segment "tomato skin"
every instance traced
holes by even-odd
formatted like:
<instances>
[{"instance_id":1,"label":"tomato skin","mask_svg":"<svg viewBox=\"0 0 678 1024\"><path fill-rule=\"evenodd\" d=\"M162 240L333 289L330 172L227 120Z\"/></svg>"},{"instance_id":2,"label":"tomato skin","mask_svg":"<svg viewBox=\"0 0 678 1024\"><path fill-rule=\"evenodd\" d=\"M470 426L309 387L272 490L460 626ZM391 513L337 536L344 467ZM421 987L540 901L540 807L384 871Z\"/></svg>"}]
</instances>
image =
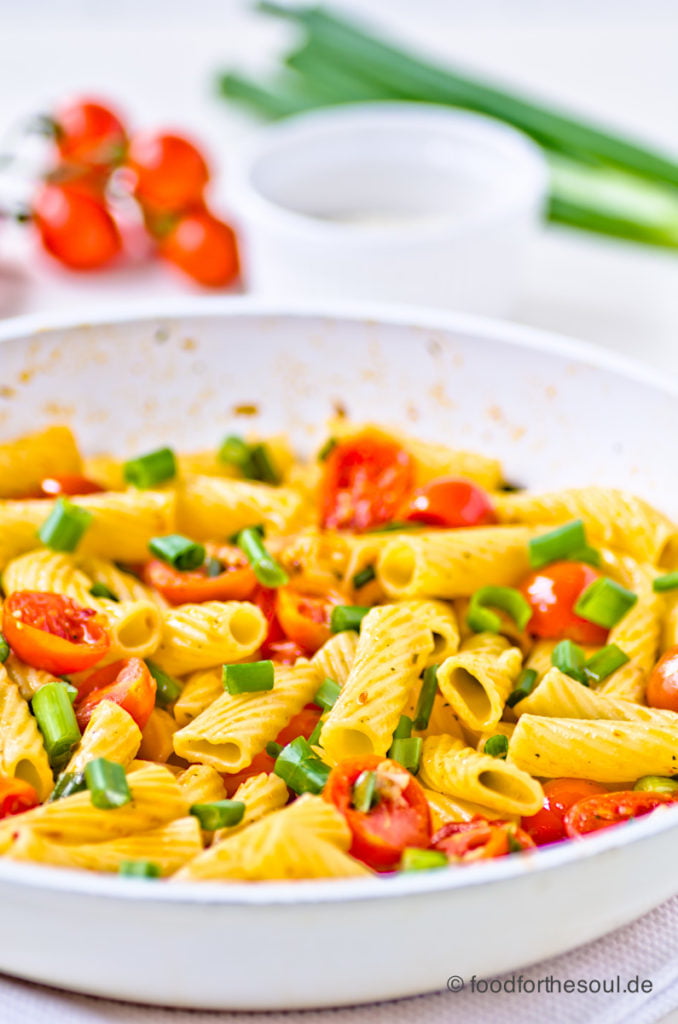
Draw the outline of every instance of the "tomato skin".
<instances>
[{"instance_id":1,"label":"tomato skin","mask_svg":"<svg viewBox=\"0 0 678 1024\"><path fill-rule=\"evenodd\" d=\"M414 483L414 464L410 455L396 441L379 431L367 429L340 442L332 449L325 462L320 494L320 518L322 527L330 529L351 529L359 532L394 520L404 501L410 496Z\"/></svg>"},{"instance_id":2,"label":"tomato skin","mask_svg":"<svg viewBox=\"0 0 678 1024\"><path fill-rule=\"evenodd\" d=\"M567 813L564 820L566 833L569 838L578 838L593 832L620 824L652 812L659 807L678 803L678 796L673 794L644 791L616 791L597 796L589 797L574 804Z\"/></svg>"},{"instance_id":3,"label":"tomato skin","mask_svg":"<svg viewBox=\"0 0 678 1024\"><path fill-rule=\"evenodd\" d=\"M515 851L516 844L521 850L533 849L535 845L533 839L522 829L509 822L498 820L487 821L478 815L466 822L450 822L440 828L431 839L431 847L446 854L452 862L469 862L506 856Z\"/></svg>"},{"instance_id":4,"label":"tomato skin","mask_svg":"<svg viewBox=\"0 0 678 1024\"><path fill-rule=\"evenodd\" d=\"M648 706L678 712L678 644L668 649L659 660L653 669L648 680L646 691L646 699Z\"/></svg>"},{"instance_id":5,"label":"tomato skin","mask_svg":"<svg viewBox=\"0 0 678 1024\"><path fill-rule=\"evenodd\" d=\"M565 827L565 816L574 804L589 797L607 793L607 788L601 784L593 781L573 778L550 779L543 784L544 798L544 806L535 814L521 818L521 826L539 846L561 841L567 838Z\"/></svg>"},{"instance_id":6,"label":"tomato skin","mask_svg":"<svg viewBox=\"0 0 678 1024\"><path fill-rule=\"evenodd\" d=\"M56 112L54 119L57 149L61 158L68 163L80 164L88 167L109 168L120 162L124 154L127 138L125 129L121 120L110 108L99 102L88 98L80 98L61 106Z\"/></svg>"},{"instance_id":7,"label":"tomato skin","mask_svg":"<svg viewBox=\"0 0 678 1024\"><path fill-rule=\"evenodd\" d=\"M38 806L40 802L37 792L30 784L19 778L4 776L0 776L0 819L19 814Z\"/></svg>"},{"instance_id":8,"label":"tomato skin","mask_svg":"<svg viewBox=\"0 0 678 1024\"><path fill-rule=\"evenodd\" d=\"M602 575L586 563L562 561L553 563L530 574L519 588L534 610L526 631L535 636L556 640L569 639L579 644L590 645L604 645L607 640L608 631L602 627L588 621L575 614L574 607L581 593L593 582Z\"/></svg>"},{"instance_id":9,"label":"tomato skin","mask_svg":"<svg viewBox=\"0 0 678 1024\"><path fill-rule=\"evenodd\" d=\"M313 705L308 705L286 724L275 739L283 747L299 736L309 739L321 715L321 710ZM249 778L262 773L270 774L273 770L275 761L265 750L256 755L250 765L236 774L223 774L222 778L229 798L233 796L239 786Z\"/></svg>"},{"instance_id":10,"label":"tomato skin","mask_svg":"<svg viewBox=\"0 0 678 1024\"><path fill-rule=\"evenodd\" d=\"M11 649L27 664L59 675L86 670L100 661L110 647L110 638L105 628L99 623L95 610L82 607L70 598L57 594L28 591L16 591L6 599L3 611L3 633Z\"/></svg>"},{"instance_id":11,"label":"tomato skin","mask_svg":"<svg viewBox=\"0 0 678 1024\"><path fill-rule=\"evenodd\" d=\"M406 520L444 528L460 528L492 524L497 521L495 511L487 493L472 481L462 478L449 476L434 479L415 491L408 502L401 516Z\"/></svg>"},{"instance_id":12,"label":"tomato skin","mask_svg":"<svg viewBox=\"0 0 678 1024\"><path fill-rule=\"evenodd\" d=\"M159 254L181 270L196 282L206 287L220 288L231 284L238 277L240 266L236 234L231 227L205 210L190 210L181 215L160 242Z\"/></svg>"},{"instance_id":13,"label":"tomato skin","mask_svg":"<svg viewBox=\"0 0 678 1024\"><path fill-rule=\"evenodd\" d=\"M421 785L396 762L376 755L348 758L332 768L322 797L336 806L346 819L353 836L350 854L378 872L396 869L405 847L428 847L431 834L431 824L429 806ZM357 811L352 805L353 786L363 771L376 771L378 778L386 780L402 779L406 782L404 788L397 787L397 797L392 798L384 794L378 804L368 812Z\"/></svg>"},{"instance_id":14,"label":"tomato skin","mask_svg":"<svg viewBox=\"0 0 678 1024\"><path fill-rule=\"evenodd\" d=\"M246 600L252 595L257 585L257 580L246 558L239 549L223 546L214 550L225 566L223 573L213 577L208 576L205 567L192 571L179 571L161 560L153 559L145 564L143 570L143 580L157 590L173 605L211 601Z\"/></svg>"},{"instance_id":15,"label":"tomato skin","mask_svg":"<svg viewBox=\"0 0 678 1024\"><path fill-rule=\"evenodd\" d=\"M155 704L156 682L143 660L137 658L121 659L96 671L81 684L75 706L76 717L81 730L84 730L96 706L104 700L109 700L121 706L134 719L140 730L144 730Z\"/></svg>"},{"instance_id":16,"label":"tomato skin","mask_svg":"<svg viewBox=\"0 0 678 1024\"><path fill-rule=\"evenodd\" d=\"M50 498L62 495L80 495L104 492L104 488L85 477L74 474L69 474L58 476L48 477L42 480L40 486L41 496Z\"/></svg>"},{"instance_id":17,"label":"tomato skin","mask_svg":"<svg viewBox=\"0 0 678 1024\"><path fill-rule=\"evenodd\" d=\"M131 140L126 163L135 176L134 193L139 202L156 210L179 211L201 201L204 189L209 179L209 171L206 161L196 146L183 136L169 133L137 134Z\"/></svg>"},{"instance_id":18,"label":"tomato skin","mask_svg":"<svg viewBox=\"0 0 678 1024\"><path fill-rule=\"evenodd\" d=\"M276 595L276 613L278 621L287 638L308 653L314 653L331 637L330 620L333 606L346 602L340 594L318 595L303 593L292 587L286 586L278 589Z\"/></svg>"},{"instance_id":19,"label":"tomato skin","mask_svg":"<svg viewBox=\"0 0 678 1024\"><path fill-rule=\"evenodd\" d=\"M262 659L270 659L279 664L294 664L298 658L306 655L306 650L294 641L287 638L278 619L276 611L277 598L275 589L258 586L250 599L260 608L268 623L268 631L260 650Z\"/></svg>"},{"instance_id":20,"label":"tomato skin","mask_svg":"<svg viewBox=\"0 0 678 1024\"><path fill-rule=\"evenodd\" d=\"M32 207L32 215L44 248L61 263L74 270L88 270L97 269L111 262L118 254L121 248L121 239L113 218L102 202L83 190L67 185L45 184L36 193Z\"/></svg>"}]
</instances>

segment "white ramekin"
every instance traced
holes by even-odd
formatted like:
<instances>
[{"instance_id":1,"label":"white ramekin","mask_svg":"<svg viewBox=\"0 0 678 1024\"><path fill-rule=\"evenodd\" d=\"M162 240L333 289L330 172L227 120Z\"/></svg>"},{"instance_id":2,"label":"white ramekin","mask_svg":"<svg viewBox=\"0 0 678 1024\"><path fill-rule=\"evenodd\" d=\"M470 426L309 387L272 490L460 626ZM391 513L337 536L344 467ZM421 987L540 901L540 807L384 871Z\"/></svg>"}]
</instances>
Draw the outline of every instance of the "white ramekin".
<instances>
[{"instance_id":1,"label":"white ramekin","mask_svg":"<svg viewBox=\"0 0 678 1024\"><path fill-rule=\"evenodd\" d=\"M233 200L242 235L246 281L252 292L276 299L341 299L409 302L495 314L508 313L516 297L526 247L538 227L547 187L547 169L541 152L526 136L496 121L479 115L416 103L360 103L304 114L262 129L242 150L235 171Z\"/></svg>"}]
</instances>

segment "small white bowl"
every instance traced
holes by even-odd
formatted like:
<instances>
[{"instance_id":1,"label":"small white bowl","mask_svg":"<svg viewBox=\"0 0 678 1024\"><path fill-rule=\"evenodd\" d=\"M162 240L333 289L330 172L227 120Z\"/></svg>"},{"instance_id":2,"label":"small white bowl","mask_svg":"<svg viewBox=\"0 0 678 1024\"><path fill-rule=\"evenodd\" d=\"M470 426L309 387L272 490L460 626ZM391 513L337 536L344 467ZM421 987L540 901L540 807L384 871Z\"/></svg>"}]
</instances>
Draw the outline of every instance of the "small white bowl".
<instances>
[{"instance_id":1,"label":"small white bowl","mask_svg":"<svg viewBox=\"0 0 678 1024\"><path fill-rule=\"evenodd\" d=\"M411 103L359 103L304 114L263 129L242 152L235 178L235 209L241 223L246 278L250 289L269 298L379 300L426 304L492 314L506 314L515 300L526 245L537 229L547 189L547 170L541 151L524 135L490 118L436 106Z\"/></svg>"}]
</instances>

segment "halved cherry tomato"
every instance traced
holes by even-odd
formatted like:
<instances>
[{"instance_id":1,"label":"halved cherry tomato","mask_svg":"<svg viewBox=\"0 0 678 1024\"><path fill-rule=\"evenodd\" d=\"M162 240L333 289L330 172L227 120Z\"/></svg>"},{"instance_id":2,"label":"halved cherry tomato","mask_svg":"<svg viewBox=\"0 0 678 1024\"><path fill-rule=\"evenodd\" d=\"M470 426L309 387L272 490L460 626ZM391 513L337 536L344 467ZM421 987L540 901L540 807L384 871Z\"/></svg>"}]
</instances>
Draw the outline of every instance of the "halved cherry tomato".
<instances>
[{"instance_id":1,"label":"halved cherry tomato","mask_svg":"<svg viewBox=\"0 0 678 1024\"><path fill-rule=\"evenodd\" d=\"M180 211L191 205L200 201L209 177L209 172L205 159L195 145L183 136L166 133L136 135L132 138L128 153L127 164L134 173L135 180L134 193L139 202L158 210Z\"/></svg>"},{"instance_id":2,"label":"halved cherry tomato","mask_svg":"<svg viewBox=\"0 0 678 1024\"><path fill-rule=\"evenodd\" d=\"M586 563L562 561L532 572L519 588L532 607L533 613L527 627L529 633L538 637L561 640L569 639L579 644L592 645L604 645L607 639L607 630L576 615L574 607L581 593L602 575Z\"/></svg>"},{"instance_id":3,"label":"halved cherry tomato","mask_svg":"<svg viewBox=\"0 0 678 1024\"><path fill-rule=\"evenodd\" d=\"M39 805L40 800L34 787L20 778L4 776L0 776L0 819L21 813Z\"/></svg>"},{"instance_id":4,"label":"halved cherry tomato","mask_svg":"<svg viewBox=\"0 0 678 1024\"><path fill-rule=\"evenodd\" d=\"M9 646L25 663L58 675L86 670L100 661L110 647L110 635L97 619L97 613L94 609L82 607L70 598L58 594L29 591L15 591L5 601L3 613L3 632Z\"/></svg>"},{"instance_id":5,"label":"halved cherry tomato","mask_svg":"<svg viewBox=\"0 0 678 1024\"><path fill-rule=\"evenodd\" d=\"M432 837L431 847L444 853L453 861L471 862L483 859L492 859L535 847L535 843L529 835L513 823L499 820L488 821L480 817L475 817L471 821L450 823L444 826Z\"/></svg>"},{"instance_id":6,"label":"halved cherry tomato","mask_svg":"<svg viewBox=\"0 0 678 1024\"><path fill-rule=\"evenodd\" d=\"M286 726L281 730L276 738L276 742L283 747L301 735L306 739L310 737L322 713L320 709L313 705L308 705L294 716ZM240 785L252 776L263 773L270 774L273 770L275 760L265 750L256 755L250 765L236 774L222 774L228 797L232 796Z\"/></svg>"},{"instance_id":7,"label":"halved cherry tomato","mask_svg":"<svg viewBox=\"0 0 678 1024\"><path fill-rule=\"evenodd\" d=\"M607 788L601 784L593 781L574 778L550 779L543 784L544 798L543 807L535 814L521 818L521 826L539 846L564 840L566 836L564 820L567 813L574 804L588 797L608 793Z\"/></svg>"},{"instance_id":8,"label":"halved cherry tomato","mask_svg":"<svg viewBox=\"0 0 678 1024\"><path fill-rule=\"evenodd\" d=\"M345 817L352 833L351 854L377 871L387 871L396 868L406 847L428 847L431 834L430 811L424 791L419 783L397 762L375 755L348 758L332 769L323 793L324 799L334 804ZM375 771L377 778L377 803L367 812L357 810L353 805L353 788L361 773Z\"/></svg>"},{"instance_id":9,"label":"halved cherry tomato","mask_svg":"<svg viewBox=\"0 0 678 1024\"><path fill-rule=\"evenodd\" d=\"M223 564L223 571L213 577L208 575L207 564L193 571L179 571L161 560L151 560L144 566L143 577L146 583L156 589L173 605L209 601L246 600L251 596L257 585L256 577L246 557L239 548L226 545L221 545L210 549L210 554Z\"/></svg>"},{"instance_id":10,"label":"halved cherry tomato","mask_svg":"<svg viewBox=\"0 0 678 1024\"><path fill-rule=\"evenodd\" d=\"M111 167L120 162L123 156L126 143L126 132L120 119L111 109L97 101L83 98L65 104L57 110L54 118L56 146L62 159L70 163L80 164L91 167Z\"/></svg>"},{"instance_id":11,"label":"halved cherry tomato","mask_svg":"<svg viewBox=\"0 0 678 1024\"><path fill-rule=\"evenodd\" d=\"M296 660L306 654L306 650L294 641L287 639L276 614L276 590L260 586L259 585L250 599L260 608L268 623L268 631L260 650L262 659L270 659L280 664L294 664Z\"/></svg>"},{"instance_id":12,"label":"halved cherry tomato","mask_svg":"<svg viewBox=\"0 0 678 1024\"><path fill-rule=\"evenodd\" d=\"M117 661L94 672L79 687L79 692L75 705L76 717L80 728L84 730L96 706L106 700L116 703L129 713L141 731L145 727L155 705L156 682L143 660L136 657Z\"/></svg>"},{"instance_id":13,"label":"halved cherry tomato","mask_svg":"<svg viewBox=\"0 0 678 1024\"><path fill-rule=\"evenodd\" d=\"M576 803L565 816L565 829L568 837L575 838L649 814L661 806L678 804L678 796L673 794L645 791L617 791L587 798Z\"/></svg>"},{"instance_id":14,"label":"halved cherry tomato","mask_svg":"<svg viewBox=\"0 0 678 1024\"><path fill-rule=\"evenodd\" d=\"M445 528L460 528L491 524L496 522L496 515L492 504L486 492L470 480L456 477L444 477L432 480L414 492L401 514L402 518L407 520Z\"/></svg>"},{"instance_id":15,"label":"halved cherry tomato","mask_svg":"<svg viewBox=\"0 0 678 1024\"><path fill-rule=\"evenodd\" d=\"M326 459L321 489L320 506L322 527L334 529L349 529L361 531L393 520L413 488L414 480L414 466L412 458L397 442L381 432L367 429L337 444Z\"/></svg>"},{"instance_id":16,"label":"halved cherry tomato","mask_svg":"<svg viewBox=\"0 0 678 1024\"><path fill-rule=\"evenodd\" d=\"M48 477L42 480L40 486L41 496L52 497L63 495L82 495L103 492L104 488L85 477L74 474L67 474L58 476Z\"/></svg>"},{"instance_id":17,"label":"halved cherry tomato","mask_svg":"<svg viewBox=\"0 0 678 1024\"><path fill-rule=\"evenodd\" d=\"M303 593L292 587L286 586L278 589L276 596L276 612L279 623L287 637L309 653L314 653L331 637L330 620L333 606L345 603L345 598L338 594L332 593L321 595Z\"/></svg>"},{"instance_id":18,"label":"halved cherry tomato","mask_svg":"<svg viewBox=\"0 0 678 1024\"><path fill-rule=\"evenodd\" d=\"M648 706L678 712L678 644L668 649L659 660L651 672L646 689L646 699Z\"/></svg>"}]
</instances>

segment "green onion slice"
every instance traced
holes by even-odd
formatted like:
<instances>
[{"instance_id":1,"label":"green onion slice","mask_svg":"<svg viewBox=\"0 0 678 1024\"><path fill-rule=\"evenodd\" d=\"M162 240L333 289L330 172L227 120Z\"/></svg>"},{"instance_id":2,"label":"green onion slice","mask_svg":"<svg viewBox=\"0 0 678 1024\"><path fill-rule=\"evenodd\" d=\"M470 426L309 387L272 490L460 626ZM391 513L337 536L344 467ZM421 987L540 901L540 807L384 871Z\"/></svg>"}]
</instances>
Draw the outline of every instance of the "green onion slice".
<instances>
[{"instance_id":1,"label":"green onion slice","mask_svg":"<svg viewBox=\"0 0 678 1024\"><path fill-rule=\"evenodd\" d=\"M365 533L373 533L392 532L404 530L412 530L421 528L421 523L414 521L392 520L385 523L372 526L363 531Z\"/></svg>"},{"instance_id":2,"label":"green onion slice","mask_svg":"<svg viewBox=\"0 0 678 1024\"><path fill-rule=\"evenodd\" d=\"M39 538L45 546L56 552L74 552L93 519L93 513L74 504L64 497L59 497L49 515L38 531Z\"/></svg>"},{"instance_id":3,"label":"green onion slice","mask_svg":"<svg viewBox=\"0 0 678 1024\"><path fill-rule=\"evenodd\" d=\"M398 762L414 775L418 771L422 752L423 742L421 737L395 738L387 755L392 759Z\"/></svg>"},{"instance_id":4,"label":"green onion slice","mask_svg":"<svg viewBox=\"0 0 678 1024\"><path fill-rule=\"evenodd\" d=\"M678 588L678 571L674 571L657 577L653 581L653 590L659 593L669 591Z\"/></svg>"},{"instance_id":5,"label":"green onion slice","mask_svg":"<svg viewBox=\"0 0 678 1024\"><path fill-rule=\"evenodd\" d=\"M241 437L237 435L228 435L223 441L218 452L218 459L222 462L226 464L235 466L246 477L251 477L252 469L250 449L250 445Z\"/></svg>"},{"instance_id":6,"label":"green onion slice","mask_svg":"<svg viewBox=\"0 0 678 1024\"><path fill-rule=\"evenodd\" d=\"M313 747L314 746L319 746L321 734L324 723L322 718L318 720L312 732L308 738L309 745Z\"/></svg>"},{"instance_id":7,"label":"green onion slice","mask_svg":"<svg viewBox=\"0 0 678 1024\"><path fill-rule=\"evenodd\" d=\"M214 578L220 575L224 572L225 568L222 562L214 557L208 556L203 564L207 578Z\"/></svg>"},{"instance_id":8,"label":"green onion slice","mask_svg":"<svg viewBox=\"0 0 678 1024\"><path fill-rule=\"evenodd\" d=\"M2 633L0 633L0 663L4 663L7 659L11 653L9 645L6 640Z\"/></svg>"},{"instance_id":9,"label":"green onion slice","mask_svg":"<svg viewBox=\"0 0 678 1024\"><path fill-rule=\"evenodd\" d=\"M123 477L125 482L139 489L150 489L175 477L177 473L177 466L174 452L169 448L162 448L125 462L123 466Z\"/></svg>"},{"instance_id":10,"label":"green onion slice","mask_svg":"<svg viewBox=\"0 0 678 1024\"><path fill-rule=\"evenodd\" d=\"M331 769L314 753L308 741L302 737L298 737L280 751L275 763L274 771L292 790L299 794L308 792L318 794L323 790Z\"/></svg>"},{"instance_id":11,"label":"green onion slice","mask_svg":"<svg viewBox=\"0 0 678 1024\"><path fill-rule=\"evenodd\" d=\"M252 467L252 479L271 485L278 485L281 481L281 477L275 466L269 449L267 445L263 443L257 443L251 446L250 455Z\"/></svg>"},{"instance_id":12,"label":"green onion slice","mask_svg":"<svg viewBox=\"0 0 678 1024\"><path fill-rule=\"evenodd\" d=\"M583 520L577 519L543 535L531 539L528 543L528 553L530 565L536 569L556 561L567 559L575 552L585 547L587 542Z\"/></svg>"},{"instance_id":13,"label":"green onion slice","mask_svg":"<svg viewBox=\"0 0 678 1024\"><path fill-rule=\"evenodd\" d=\"M487 586L479 589L473 594L469 606L466 620L469 627L475 632L489 632L498 633L501 629L501 619L496 613L491 611L489 606L499 608L508 614L522 631L532 617L532 609L525 597L517 590L511 587L493 586Z\"/></svg>"},{"instance_id":14,"label":"green onion slice","mask_svg":"<svg viewBox=\"0 0 678 1024\"><path fill-rule=\"evenodd\" d=\"M636 594L607 577L600 577L594 581L582 592L577 601L574 608L575 613L585 619L606 629L610 629L618 623L635 604L638 599Z\"/></svg>"},{"instance_id":15,"label":"green onion slice","mask_svg":"<svg viewBox=\"0 0 678 1024\"><path fill-rule=\"evenodd\" d=\"M274 688L274 666L272 660L263 660L258 662L231 664L223 665L222 674L224 688L232 695L247 693L269 691Z\"/></svg>"},{"instance_id":16,"label":"green onion slice","mask_svg":"<svg viewBox=\"0 0 678 1024\"><path fill-rule=\"evenodd\" d=\"M584 562L598 568L601 564L602 560L600 552L596 549L589 545L585 545L572 553L567 560L572 561Z\"/></svg>"},{"instance_id":17,"label":"green onion slice","mask_svg":"<svg viewBox=\"0 0 678 1024\"><path fill-rule=\"evenodd\" d=\"M509 745L508 739L506 735L499 733L489 737L485 743L483 749L484 753L497 758L506 758L508 753Z\"/></svg>"},{"instance_id":18,"label":"green onion slice","mask_svg":"<svg viewBox=\"0 0 678 1024\"><path fill-rule=\"evenodd\" d=\"M44 684L35 694L30 703L43 739L45 748L51 765L55 770L60 770L69 759L72 751L79 742L81 735L66 684L58 682Z\"/></svg>"},{"instance_id":19,"label":"green onion slice","mask_svg":"<svg viewBox=\"0 0 678 1024\"><path fill-rule=\"evenodd\" d=\"M150 660L146 660L145 663L151 675L154 679L156 683L156 690L155 705L162 707L167 707L175 703L182 691L182 686L176 679L166 673Z\"/></svg>"},{"instance_id":20,"label":"green onion slice","mask_svg":"<svg viewBox=\"0 0 678 1024\"><path fill-rule=\"evenodd\" d=\"M374 566L368 565L354 575L351 582L354 589L359 589L375 579L376 579L376 572Z\"/></svg>"},{"instance_id":21,"label":"green onion slice","mask_svg":"<svg viewBox=\"0 0 678 1024\"><path fill-rule=\"evenodd\" d=\"M215 831L222 828L236 826L242 821L245 810L245 805L242 801L225 799L219 801L192 804L189 809L189 813L199 819L202 830Z\"/></svg>"},{"instance_id":22,"label":"green onion slice","mask_svg":"<svg viewBox=\"0 0 678 1024\"><path fill-rule=\"evenodd\" d=\"M321 707L326 711L330 710L334 705L341 691L340 685L335 681L328 677L326 677L321 685L316 692L312 700L313 703Z\"/></svg>"},{"instance_id":23,"label":"green onion slice","mask_svg":"<svg viewBox=\"0 0 678 1024\"><path fill-rule=\"evenodd\" d=\"M438 689L437 678L438 665L431 665L425 669L423 676L423 680L416 707L413 723L414 729L419 730L427 729L433 708L436 694Z\"/></svg>"},{"instance_id":24,"label":"green onion slice","mask_svg":"<svg viewBox=\"0 0 678 1024\"><path fill-rule=\"evenodd\" d=\"M95 597L104 598L119 603L119 598L111 589L101 582L95 582L90 589L90 594Z\"/></svg>"},{"instance_id":25,"label":"green onion slice","mask_svg":"<svg viewBox=\"0 0 678 1024\"><path fill-rule=\"evenodd\" d=\"M337 633L352 630L358 632L360 631L362 621L365 616L371 610L369 607L356 605L336 605L332 610L330 621L330 628L333 633Z\"/></svg>"},{"instance_id":26,"label":"green onion slice","mask_svg":"<svg viewBox=\"0 0 678 1024\"><path fill-rule=\"evenodd\" d=\"M678 789L678 781L672 778L657 776L645 776L638 779L634 785L633 789L637 791L645 791L665 793L675 793Z\"/></svg>"},{"instance_id":27,"label":"green onion slice","mask_svg":"<svg viewBox=\"0 0 678 1024\"><path fill-rule=\"evenodd\" d=\"M588 685L585 669L585 654L581 647L568 638L559 642L554 648L551 655L552 664L564 673L584 685Z\"/></svg>"},{"instance_id":28,"label":"green onion slice","mask_svg":"<svg viewBox=\"0 0 678 1024\"><path fill-rule=\"evenodd\" d=\"M374 771L363 771L357 778L352 791L352 805L358 811L364 813L369 813L371 809L379 803L379 795L377 783L377 773Z\"/></svg>"},{"instance_id":29,"label":"green onion slice","mask_svg":"<svg viewBox=\"0 0 678 1024\"><path fill-rule=\"evenodd\" d=\"M393 734L393 740L409 738L411 736L413 723L411 718L401 714L396 728Z\"/></svg>"},{"instance_id":30,"label":"green onion slice","mask_svg":"<svg viewBox=\"0 0 678 1024\"><path fill-rule=\"evenodd\" d=\"M160 866L156 863L149 860L137 859L139 860L122 860L119 865L118 872L121 876L133 878L138 878L155 879L160 877L161 873Z\"/></svg>"},{"instance_id":31,"label":"green onion slice","mask_svg":"<svg viewBox=\"0 0 678 1024\"><path fill-rule=\"evenodd\" d=\"M629 657L616 644L611 644L602 648L591 656L586 662L584 668L587 678L596 683L601 681L609 676L629 661Z\"/></svg>"},{"instance_id":32,"label":"green onion slice","mask_svg":"<svg viewBox=\"0 0 678 1024\"><path fill-rule=\"evenodd\" d=\"M88 787L85 781L84 772L62 772L57 779L54 788L47 801L51 802L84 790Z\"/></svg>"},{"instance_id":33,"label":"green onion slice","mask_svg":"<svg viewBox=\"0 0 678 1024\"><path fill-rule=\"evenodd\" d=\"M149 550L158 558L180 571L191 571L200 567L205 559L205 550L204 546L178 534L172 534L161 537L154 537L148 544Z\"/></svg>"},{"instance_id":34,"label":"green onion slice","mask_svg":"<svg viewBox=\"0 0 678 1024\"><path fill-rule=\"evenodd\" d=\"M236 537L236 542L246 556L259 583L269 588L277 588L286 584L289 580L288 575L275 559L268 552L263 542L260 528L254 527L247 527L239 532Z\"/></svg>"},{"instance_id":35,"label":"green onion slice","mask_svg":"<svg viewBox=\"0 0 678 1024\"><path fill-rule=\"evenodd\" d=\"M84 773L91 800L92 805L100 809L114 809L131 802L132 796L123 766L103 758L95 758L86 765Z\"/></svg>"},{"instance_id":36,"label":"green onion slice","mask_svg":"<svg viewBox=\"0 0 678 1024\"><path fill-rule=\"evenodd\" d=\"M282 745L274 741L270 741L270 742L266 744L265 750L268 755L274 759L278 757L283 748Z\"/></svg>"},{"instance_id":37,"label":"green onion slice","mask_svg":"<svg viewBox=\"0 0 678 1024\"><path fill-rule=\"evenodd\" d=\"M449 862L447 856L440 851L423 849L414 847L406 847L403 851L400 863L400 870L407 872L438 869L449 866Z\"/></svg>"},{"instance_id":38,"label":"green onion slice","mask_svg":"<svg viewBox=\"0 0 678 1024\"><path fill-rule=\"evenodd\" d=\"M322 462L326 461L330 454L337 446L339 442L335 437L329 437L319 450L317 456L317 460Z\"/></svg>"},{"instance_id":39,"label":"green onion slice","mask_svg":"<svg viewBox=\"0 0 678 1024\"><path fill-rule=\"evenodd\" d=\"M532 669L524 669L518 677L515 688L509 695L506 701L507 706L512 707L530 694L536 685L538 676L536 671Z\"/></svg>"}]
</instances>

